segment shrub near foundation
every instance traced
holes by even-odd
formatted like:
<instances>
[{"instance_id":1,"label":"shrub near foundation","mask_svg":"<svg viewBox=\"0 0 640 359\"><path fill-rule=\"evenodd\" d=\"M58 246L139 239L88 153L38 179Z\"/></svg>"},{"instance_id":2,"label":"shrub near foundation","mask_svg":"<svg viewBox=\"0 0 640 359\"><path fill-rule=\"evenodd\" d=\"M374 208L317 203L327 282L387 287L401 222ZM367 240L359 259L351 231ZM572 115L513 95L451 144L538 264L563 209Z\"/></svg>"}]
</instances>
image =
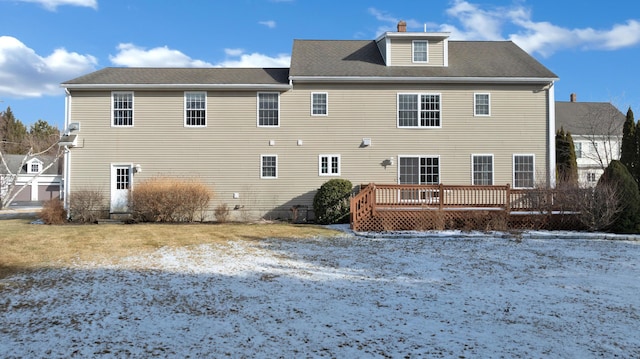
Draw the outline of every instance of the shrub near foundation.
<instances>
[{"instance_id":1,"label":"shrub near foundation","mask_svg":"<svg viewBox=\"0 0 640 359\"><path fill-rule=\"evenodd\" d=\"M188 178L154 177L137 184L131 192L131 210L134 220L146 222L192 222L196 220L204 221L209 203L215 194L207 186L198 179Z\"/></svg>"},{"instance_id":2,"label":"shrub near foundation","mask_svg":"<svg viewBox=\"0 0 640 359\"><path fill-rule=\"evenodd\" d=\"M69 211L71 220L75 222L86 223L95 223L99 218L108 218L108 208L106 204L105 196L102 191L95 189L85 189L72 192L69 199Z\"/></svg>"},{"instance_id":3,"label":"shrub near foundation","mask_svg":"<svg viewBox=\"0 0 640 359\"><path fill-rule=\"evenodd\" d=\"M66 223L67 213L61 200L57 199L51 199L53 200L46 201L43 205L43 207L39 214L39 218L46 224L53 225L58 225Z\"/></svg>"}]
</instances>

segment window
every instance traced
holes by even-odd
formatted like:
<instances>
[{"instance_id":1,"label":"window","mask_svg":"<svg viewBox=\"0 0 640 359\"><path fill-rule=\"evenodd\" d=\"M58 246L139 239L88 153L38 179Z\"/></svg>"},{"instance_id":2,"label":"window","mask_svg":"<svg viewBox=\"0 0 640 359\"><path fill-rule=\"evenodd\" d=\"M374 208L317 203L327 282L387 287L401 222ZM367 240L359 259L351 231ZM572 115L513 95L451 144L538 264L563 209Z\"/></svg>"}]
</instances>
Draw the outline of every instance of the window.
<instances>
[{"instance_id":1,"label":"window","mask_svg":"<svg viewBox=\"0 0 640 359\"><path fill-rule=\"evenodd\" d=\"M493 185L493 155L472 155L472 185Z\"/></svg>"},{"instance_id":2,"label":"window","mask_svg":"<svg viewBox=\"0 0 640 359\"><path fill-rule=\"evenodd\" d=\"M429 127L441 127L441 116L440 112L441 104L441 99L439 94L398 94L398 127L424 128Z\"/></svg>"},{"instance_id":3,"label":"window","mask_svg":"<svg viewBox=\"0 0 640 359\"><path fill-rule=\"evenodd\" d=\"M311 93L312 106L311 111L312 116L324 116L328 115L328 93Z\"/></svg>"},{"instance_id":4,"label":"window","mask_svg":"<svg viewBox=\"0 0 640 359\"><path fill-rule=\"evenodd\" d=\"M130 189L130 168L124 167L120 168L116 168L116 171L115 186L117 190L126 190Z\"/></svg>"},{"instance_id":5,"label":"window","mask_svg":"<svg viewBox=\"0 0 640 359\"><path fill-rule=\"evenodd\" d=\"M258 127L279 127L279 93L258 93Z\"/></svg>"},{"instance_id":6,"label":"window","mask_svg":"<svg viewBox=\"0 0 640 359\"><path fill-rule=\"evenodd\" d=\"M133 127L133 92L112 92L112 126L117 127Z\"/></svg>"},{"instance_id":7,"label":"window","mask_svg":"<svg viewBox=\"0 0 640 359\"><path fill-rule=\"evenodd\" d=\"M514 155L513 158L513 186L516 188L533 188L535 183L534 170L535 167L534 162L534 155Z\"/></svg>"},{"instance_id":8,"label":"window","mask_svg":"<svg viewBox=\"0 0 640 359\"><path fill-rule=\"evenodd\" d=\"M595 183L597 181L596 176L596 174L592 172L588 172L587 175L587 181L590 183Z\"/></svg>"},{"instance_id":9,"label":"window","mask_svg":"<svg viewBox=\"0 0 640 359\"><path fill-rule=\"evenodd\" d=\"M184 97L184 107L185 111L184 115L185 119L185 126L190 127L206 127L206 92L185 92Z\"/></svg>"},{"instance_id":10,"label":"window","mask_svg":"<svg viewBox=\"0 0 640 359\"><path fill-rule=\"evenodd\" d=\"M340 155L319 155L319 176L340 176Z\"/></svg>"},{"instance_id":11,"label":"window","mask_svg":"<svg viewBox=\"0 0 640 359\"><path fill-rule=\"evenodd\" d=\"M30 169L29 173L38 173L39 171L39 163L33 163L30 165Z\"/></svg>"},{"instance_id":12,"label":"window","mask_svg":"<svg viewBox=\"0 0 640 359\"><path fill-rule=\"evenodd\" d=\"M474 116L490 116L490 95L487 93L476 93L474 97Z\"/></svg>"},{"instance_id":13,"label":"window","mask_svg":"<svg viewBox=\"0 0 640 359\"><path fill-rule=\"evenodd\" d=\"M412 59L414 63L424 63L428 62L428 41L421 40L417 40L412 42L412 55L413 53Z\"/></svg>"},{"instance_id":14,"label":"window","mask_svg":"<svg viewBox=\"0 0 640 359\"><path fill-rule=\"evenodd\" d=\"M574 142L574 146L576 157L577 158L582 158L583 156L582 147L582 143L580 142L576 142L575 144Z\"/></svg>"},{"instance_id":15,"label":"window","mask_svg":"<svg viewBox=\"0 0 640 359\"><path fill-rule=\"evenodd\" d=\"M439 174L439 157L414 157L399 157L399 184L427 184L431 185L440 183Z\"/></svg>"},{"instance_id":16,"label":"window","mask_svg":"<svg viewBox=\"0 0 640 359\"><path fill-rule=\"evenodd\" d=\"M440 183L439 172L439 157L399 156L399 184L428 185L436 185ZM400 199L403 201L416 202L439 203L439 190L419 188L400 189L399 193Z\"/></svg>"},{"instance_id":17,"label":"window","mask_svg":"<svg viewBox=\"0 0 640 359\"><path fill-rule=\"evenodd\" d=\"M266 179L273 179L277 178L277 155L261 155L261 178Z\"/></svg>"}]
</instances>

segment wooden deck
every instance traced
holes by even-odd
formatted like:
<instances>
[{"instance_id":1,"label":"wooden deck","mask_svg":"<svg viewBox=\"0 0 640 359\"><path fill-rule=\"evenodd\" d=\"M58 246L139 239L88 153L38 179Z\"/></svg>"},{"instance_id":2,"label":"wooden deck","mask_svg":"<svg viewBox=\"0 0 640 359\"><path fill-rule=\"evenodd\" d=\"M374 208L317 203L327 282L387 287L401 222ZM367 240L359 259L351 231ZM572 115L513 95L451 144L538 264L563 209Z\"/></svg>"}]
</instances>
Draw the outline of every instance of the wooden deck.
<instances>
[{"instance_id":1,"label":"wooden deck","mask_svg":"<svg viewBox=\"0 0 640 359\"><path fill-rule=\"evenodd\" d=\"M367 184L361 187L360 191L351 200L351 228L357 231L424 230L460 229L467 230L500 230L530 228L543 228L551 226L559 220L566 222L562 217L567 216L554 213L553 207L555 194L553 191L537 189L512 189L508 184L503 186L420 185Z\"/></svg>"}]
</instances>

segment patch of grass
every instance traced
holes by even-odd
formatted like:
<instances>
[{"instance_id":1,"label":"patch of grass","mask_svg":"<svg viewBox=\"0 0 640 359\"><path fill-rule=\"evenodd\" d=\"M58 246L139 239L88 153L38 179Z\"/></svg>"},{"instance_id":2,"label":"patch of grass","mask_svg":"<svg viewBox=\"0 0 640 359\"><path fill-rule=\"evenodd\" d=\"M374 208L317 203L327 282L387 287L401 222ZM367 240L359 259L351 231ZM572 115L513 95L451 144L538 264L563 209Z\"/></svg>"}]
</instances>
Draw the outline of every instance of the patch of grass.
<instances>
[{"instance_id":1,"label":"patch of grass","mask_svg":"<svg viewBox=\"0 0 640 359\"><path fill-rule=\"evenodd\" d=\"M65 267L75 261L90 261L113 260L152 251L164 246L173 247L220 243L237 240L252 240L259 241L269 238L294 239L318 237L336 237L342 233L319 226L278 223L242 224L237 223L215 224L211 223L183 224L137 224L129 225L117 224L49 226L31 224L31 219L7 219L0 221L0 278L25 271L47 268Z\"/></svg>"}]
</instances>

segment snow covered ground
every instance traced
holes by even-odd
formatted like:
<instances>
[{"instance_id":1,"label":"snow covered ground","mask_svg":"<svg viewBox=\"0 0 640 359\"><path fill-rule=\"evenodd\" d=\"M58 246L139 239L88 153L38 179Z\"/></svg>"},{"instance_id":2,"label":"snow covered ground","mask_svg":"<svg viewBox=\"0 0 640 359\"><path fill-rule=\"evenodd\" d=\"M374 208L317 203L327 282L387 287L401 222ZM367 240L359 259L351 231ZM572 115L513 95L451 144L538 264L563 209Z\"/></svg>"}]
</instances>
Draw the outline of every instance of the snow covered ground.
<instances>
[{"instance_id":1,"label":"snow covered ground","mask_svg":"<svg viewBox=\"0 0 640 359\"><path fill-rule=\"evenodd\" d=\"M337 358L540 358L639 358L640 350L640 242L589 239L492 236L449 234L432 236L356 237L345 233L345 238L329 239L242 241L175 249L163 248L149 255L133 255L116 263L79 263L73 268L43 271L0 280L0 358L53 358L70 357L291 358L314 357Z\"/></svg>"}]
</instances>

